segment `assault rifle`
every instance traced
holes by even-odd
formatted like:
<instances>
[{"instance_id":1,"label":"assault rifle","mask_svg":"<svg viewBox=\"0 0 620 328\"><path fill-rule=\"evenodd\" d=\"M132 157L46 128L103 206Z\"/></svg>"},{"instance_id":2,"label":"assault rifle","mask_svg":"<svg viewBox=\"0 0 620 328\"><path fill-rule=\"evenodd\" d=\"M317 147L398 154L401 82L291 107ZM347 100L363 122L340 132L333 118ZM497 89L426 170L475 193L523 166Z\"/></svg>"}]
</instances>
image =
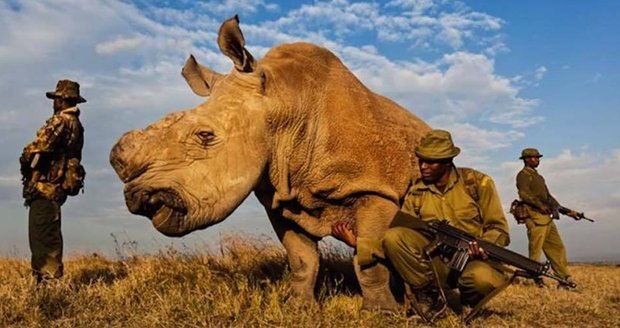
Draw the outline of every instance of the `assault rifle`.
<instances>
[{"instance_id":1,"label":"assault rifle","mask_svg":"<svg viewBox=\"0 0 620 328\"><path fill-rule=\"evenodd\" d=\"M467 322L472 319L482 306L515 280L516 276L532 279L544 276L555 280L572 288L576 287L575 283L549 272L549 263L541 263L517 253L482 239L450 225L448 220L441 220L423 221L406 213L399 211L392 222L392 226L401 226L408 227L430 236L432 240L425 252L429 259L439 255L447 262L447 266L458 273L462 272L470 259L469 252L469 242L477 242L478 246L483 249L493 266L498 266L504 271L513 273L510 281L487 296L476 305L464 320ZM508 270L504 265L516 268L516 270ZM426 314L418 313L424 318Z\"/></svg>"},{"instance_id":2,"label":"assault rifle","mask_svg":"<svg viewBox=\"0 0 620 328\"><path fill-rule=\"evenodd\" d=\"M572 210L563 206L559 205L557 206L552 206L551 209L551 215L553 219L558 220L559 220L559 215L560 213L566 215L568 215L568 213L573 212ZM577 215L573 217L574 216L570 216L577 221L582 220L586 220L592 222L594 222L594 220L586 217L583 212L579 212L573 211L578 214Z\"/></svg>"}]
</instances>

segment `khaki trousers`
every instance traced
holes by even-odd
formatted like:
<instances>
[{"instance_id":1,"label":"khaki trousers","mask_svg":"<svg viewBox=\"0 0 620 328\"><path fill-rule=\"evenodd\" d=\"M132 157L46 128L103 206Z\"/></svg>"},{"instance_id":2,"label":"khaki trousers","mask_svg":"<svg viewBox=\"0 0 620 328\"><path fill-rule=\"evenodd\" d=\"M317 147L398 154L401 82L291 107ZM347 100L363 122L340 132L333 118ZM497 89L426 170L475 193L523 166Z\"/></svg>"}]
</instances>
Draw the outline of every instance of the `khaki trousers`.
<instances>
[{"instance_id":1,"label":"khaki trousers","mask_svg":"<svg viewBox=\"0 0 620 328\"><path fill-rule=\"evenodd\" d=\"M384 235L383 244L385 254L404 281L414 289L421 290L433 282L433 274L431 266L424 253L424 249L431 241L416 230L403 227L395 227L389 229ZM457 286L452 286L448 279L450 271L446 264L441 261L438 257L434 257L433 263L438 272L439 281L443 288L449 288L458 287L461 294L461 302L466 305L473 306L494 290L506 282L506 278L502 272L494 268L486 262L477 260L470 261L457 279Z\"/></svg>"},{"instance_id":2,"label":"khaki trousers","mask_svg":"<svg viewBox=\"0 0 620 328\"><path fill-rule=\"evenodd\" d=\"M549 221L547 216L547 220L539 216L546 216L531 210L532 219L526 220L527 233L529 242L528 246L529 250L529 258L536 261L540 261L543 251L551 266L557 275L563 278L567 278L571 275L568 269L568 264L566 250L558 231L557 227L553 221ZM549 222L545 224L543 224L537 222Z\"/></svg>"},{"instance_id":3,"label":"khaki trousers","mask_svg":"<svg viewBox=\"0 0 620 328\"><path fill-rule=\"evenodd\" d=\"M44 199L36 199L30 204L29 217L29 242L31 253L31 265L33 274L38 281L51 278L60 278L63 274L62 254L63 252L63 241L61 231L60 205L56 202Z\"/></svg>"}]
</instances>

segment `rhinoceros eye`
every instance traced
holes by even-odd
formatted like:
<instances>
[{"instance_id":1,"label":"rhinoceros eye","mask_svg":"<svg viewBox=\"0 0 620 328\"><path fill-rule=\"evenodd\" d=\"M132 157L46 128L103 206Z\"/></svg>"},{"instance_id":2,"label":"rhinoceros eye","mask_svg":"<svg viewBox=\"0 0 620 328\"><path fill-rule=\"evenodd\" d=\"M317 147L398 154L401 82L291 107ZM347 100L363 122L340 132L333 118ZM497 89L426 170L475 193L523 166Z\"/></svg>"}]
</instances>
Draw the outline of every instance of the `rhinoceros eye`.
<instances>
[{"instance_id":1,"label":"rhinoceros eye","mask_svg":"<svg viewBox=\"0 0 620 328\"><path fill-rule=\"evenodd\" d=\"M197 131L196 135L200 141L200 143L204 146L208 146L212 144L215 139L215 134L211 131Z\"/></svg>"}]
</instances>

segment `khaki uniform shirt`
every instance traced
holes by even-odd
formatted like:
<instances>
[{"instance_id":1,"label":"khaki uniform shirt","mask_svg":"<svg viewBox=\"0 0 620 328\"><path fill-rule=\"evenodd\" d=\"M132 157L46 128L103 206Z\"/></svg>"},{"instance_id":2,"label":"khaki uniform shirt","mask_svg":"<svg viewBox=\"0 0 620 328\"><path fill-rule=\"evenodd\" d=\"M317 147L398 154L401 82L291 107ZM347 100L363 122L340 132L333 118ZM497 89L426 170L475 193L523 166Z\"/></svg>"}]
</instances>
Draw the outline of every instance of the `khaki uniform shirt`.
<instances>
[{"instance_id":1,"label":"khaki uniform shirt","mask_svg":"<svg viewBox=\"0 0 620 328\"><path fill-rule=\"evenodd\" d=\"M481 172L475 171L476 179L479 183L478 188L479 199L477 203L468 193L463 179L457 169L453 167L450 173L449 181L443 193L434 185L427 185L419 178L406 194L401 210L411 215L426 221L433 219L448 219L451 225L500 246L505 246L509 244L508 224L498 195L492 179ZM415 204L418 197L419 204Z\"/></svg>"},{"instance_id":2,"label":"khaki uniform shirt","mask_svg":"<svg viewBox=\"0 0 620 328\"><path fill-rule=\"evenodd\" d=\"M549 224L552 220L548 214L544 214L540 212L540 208L544 205L551 207L559 205L558 201L550 194L543 177L533 168L526 166L517 174L516 183L520 199L527 204L530 210L535 213L531 213L532 219L538 224Z\"/></svg>"},{"instance_id":3,"label":"khaki uniform shirt","mask_svg":"<svg viewBox=\"0 0 620 328\"><path fill-rule=\"evenodd\" d=\"M519 197L524 202L537 210L544 205L551 206L558 206L559 204L557 200L550 194L543 177L533 168L525 166L518 174L516 181Z\"/></svg>"}]
</instances>

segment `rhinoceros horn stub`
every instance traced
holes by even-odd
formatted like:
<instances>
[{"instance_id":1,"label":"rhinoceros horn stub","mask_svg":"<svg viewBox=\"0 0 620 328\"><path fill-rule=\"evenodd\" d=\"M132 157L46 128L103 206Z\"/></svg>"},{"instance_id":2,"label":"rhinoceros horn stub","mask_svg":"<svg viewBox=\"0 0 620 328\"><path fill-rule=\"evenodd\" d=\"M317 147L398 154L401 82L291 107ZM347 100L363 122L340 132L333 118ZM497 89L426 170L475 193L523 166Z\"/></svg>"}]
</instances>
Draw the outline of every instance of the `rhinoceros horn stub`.
<instances>
[{"instance_id":1,"label":"rhinoceros horn stub","mask_svg":"<svg viewBox=\"0 0 620 328\"><path fill-rule=\"evenodd\" d=\"M219 30L218 39L218 46L223 53L233 60L236 69L243 72L250 72L254 71L255 65L255 61L253 57L245 47L245 41L242 33L239 27L239 17L236 15L223 22Z\"/></svg>"}]
</instances>

